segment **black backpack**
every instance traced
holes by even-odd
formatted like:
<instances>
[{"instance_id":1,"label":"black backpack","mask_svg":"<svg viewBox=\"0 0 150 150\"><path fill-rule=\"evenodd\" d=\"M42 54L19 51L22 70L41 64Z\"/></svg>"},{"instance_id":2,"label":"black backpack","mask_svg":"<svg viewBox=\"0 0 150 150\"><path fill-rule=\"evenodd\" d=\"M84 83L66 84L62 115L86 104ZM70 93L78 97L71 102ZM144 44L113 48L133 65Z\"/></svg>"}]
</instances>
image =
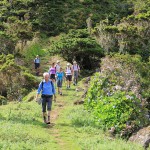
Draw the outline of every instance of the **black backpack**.
<instances>
[{"instance_id":1,"label":"black backpack","mask_svg":"<svg viewBox=\"0 0 150 150\"><path fill-rule=\"evenodd\" d=\"M52 86L53 89L54 87L54 85L52 81L50 81ZM42 83L42 91L43 89L44 82L42 81L41 85Z\"/></svg>"}]
</instances>

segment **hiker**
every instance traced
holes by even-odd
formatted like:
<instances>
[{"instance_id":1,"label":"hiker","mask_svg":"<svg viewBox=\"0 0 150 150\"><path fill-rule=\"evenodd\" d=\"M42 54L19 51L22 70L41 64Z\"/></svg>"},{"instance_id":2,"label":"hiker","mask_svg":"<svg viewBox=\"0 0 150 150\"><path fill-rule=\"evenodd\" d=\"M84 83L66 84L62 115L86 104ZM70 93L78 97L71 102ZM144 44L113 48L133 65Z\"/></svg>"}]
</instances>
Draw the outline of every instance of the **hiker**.
<instances>
[{"instance_id":1,"label":"hiker","mask_svg":"<svg viewBox=\"0 0 150 150\"><path fill-rule=\"evenodd\" d=\"M71 85L72 77L72 69L69 63L67 63L66 72L66 77L67 85L67 89L69 89Z\"/></svg>"},{"instance_id":2,"label":"hiker","mask_svg":"<svg viewBox=\"0 0 150 150\"><path fill-rule=\"evenodd\" d=\"M80 68L76 61L74 61L73 64L72 68L73 72L73 84L76 85L77 85L78 77L80 72Z\"/></svg>"},{"instance_id":3,"label":"hiker","mask_svg":"<svg viewBox=\"0 0 150 150\"><path fill-rule=\"evenodd\" d=\"M42 107L43 117L44 123L49 124L50 124L50 113L52 105L52 100L54 95L54 101L56 101L55 90L53 82L49 79L49 72L48 74L47 72L43 74L44 79L39 85L36 96L36 100L37 100L40 93L41 93L42 103ZM46 112L46 106L47 108L48 114ZM47 117L48 116L48 119Z\"/></svg>"},{"instance_id":4,"label":"hiker","mask_svg":"<svg viewBox=\"0 0 150 150\"><path fill-rule=\"evenodd\" d=\"M55 66L56 70L56 72L59 72L61 67L60 65L60 61L58 59L57 62Z\"/></svg>"},{"instance_id":5,"label":"hiker","mask_svg":"<svg viewBox=\"0 0 150 150\"><path fill-rule=\"evenodd\" d=\"M39 74L40 61L39 55L38 54L34 60L35 68L37 77Z\"/></svg>"},{"instance_id":6,"label":"hiker","mask_svg":"<svg viewBox=\"0 0 150 150\"><path fill-rule=\"evenodd\" d=\"M58 94L62 95L62 86L64 75L64 73L61 67L60 70L56 73L57 79L57 80Z\"/></svg>"},{"instance_id":7,"label":"hiker","mask_svg":"<svg viewBox=\"0 0 150 150\"><path fill-rule=\"evenodd\" d=\"M55 63L52 63L52 65L50 69L49 70L50 79L54 82L56 81L55 75L56 77L56 72Z\"/></svg>"}]
</instances>

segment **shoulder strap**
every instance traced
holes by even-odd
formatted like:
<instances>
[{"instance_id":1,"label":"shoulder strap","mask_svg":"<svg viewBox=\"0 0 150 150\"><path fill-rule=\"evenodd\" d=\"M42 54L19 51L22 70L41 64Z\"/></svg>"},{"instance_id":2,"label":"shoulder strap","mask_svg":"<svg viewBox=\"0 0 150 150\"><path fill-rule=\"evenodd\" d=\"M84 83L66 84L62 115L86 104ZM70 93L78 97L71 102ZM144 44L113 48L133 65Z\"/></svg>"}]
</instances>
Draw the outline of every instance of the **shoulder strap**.
<instances>
[{"instance_id":1,"label":"shoulder strap","mask_svg":"<svg viewBox=\"0 0 150 150\"><path fill-rule=\"evenodd\" d=\"M41 85L42 83L42 89L43 91L43 86L44 82L42 81Z\"/></svg>"}]
</instances>

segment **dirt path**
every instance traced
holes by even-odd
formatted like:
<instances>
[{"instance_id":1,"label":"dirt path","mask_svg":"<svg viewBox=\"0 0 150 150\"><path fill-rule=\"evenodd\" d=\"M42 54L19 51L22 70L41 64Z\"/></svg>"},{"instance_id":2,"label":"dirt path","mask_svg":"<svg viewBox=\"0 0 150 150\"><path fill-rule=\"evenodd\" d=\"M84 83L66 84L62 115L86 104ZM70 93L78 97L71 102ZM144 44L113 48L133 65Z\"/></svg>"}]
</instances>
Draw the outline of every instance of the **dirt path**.
<instances>
[{"instance_id":1,"label":"dirt path","mask_svg":"<svg viewBox=\"0 0 150 150\"><path fill-rule=\"evenodd\" d=\"M62 150L65 149L65 145L66 145L65 141L63 141L59 133L59 130L61 129L56 128L55 124L57 123L55 123L59 116L60 112L64 109L65 105L65 102L63 102L59 100L55 103L56 104L52 103L56 106L55 107L52 111L51 114L51 123L48 127L48 128L50 131L50 133L54 138L56 142L59 146L59 148L60 146Z\"/></svg>"}]
</instances>

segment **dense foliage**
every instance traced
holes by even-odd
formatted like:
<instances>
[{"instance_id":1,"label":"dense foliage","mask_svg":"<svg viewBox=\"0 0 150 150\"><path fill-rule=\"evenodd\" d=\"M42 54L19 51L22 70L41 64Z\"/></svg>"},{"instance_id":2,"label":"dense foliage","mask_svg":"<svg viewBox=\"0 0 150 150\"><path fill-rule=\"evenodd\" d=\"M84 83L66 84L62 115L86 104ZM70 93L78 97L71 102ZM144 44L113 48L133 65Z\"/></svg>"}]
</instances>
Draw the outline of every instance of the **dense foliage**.
<instances>
[{"instance_id":1,"label":"dense foliage","mask_svg":"<svg viewBox=\"0 0 150 150\"><path fill-rule=\"evenodd\" d=\"M0 87L1 95L5 96L6 97L11 101L14 100L21 100L24 95L29 91L36 86L38 82L36 78L32 75L29 72L27 68L23 67L20 66L15 63L15 60L13 55L9 54L10 55L0 55Z\"/></svg>"},{"instance_id":2,"label":"dense foliage","mask_svg":"<svg viewBox=\"0 0 150 150\"><path fill-rule=\"evenodd\" d=\"M93 113L97 122L98 122L101 127L109 129L107 128L115 127L116 132L120 132L124 129L128 129L128 125L130 125L132 129L132 133L136 129L144 126L148 124L149 122L148 108L150 104L148 102L150 95L149 96L150 90L150 83L149 79L150 71L149 64L144 63L141 61L141 57L137 56L123 55L117 55L110 57L110 56L103 59L102 62L101 72L94 75L90 83L90 87L87 94L85 102L85 107Z\"/></svg>"},{"instance_id":3,"label":"dense foliage","mask_svg":"<svg viewBox=\"0 0 150 150\"><path fill-rule=\"evenodd\" d=\"M135 9L133 14L123 18L118 22L117 19L113 24L109 23L112 22L108 19L101 21L100 22L93 30L93 34L96 38L99 44L104 48L106 53L114 52L125 53L133 54L137 54L141 55L143 59L148 60L148 59L150 55L150 40L149 42L150 36L150 1L148 0L144 0L146 1L137 1L137 3L133 2L134 4Z\"/></svg>"},{"instance_id":4,"label":"dense foliage","mask_svg":"<svg viewBox=\"0 0 150 150\"><path fill-rule=\"evenodd\" d=\"M50 49L50 52L54 54L59 54L63 57L68 61L72 63L74 59L75 60L85 69L94 69L99 63L99 58L103 56L103 51L102 49L96 42L93 38L91 38L87 30L85 29L80 29L76 30L70 30L68 34L62 35L60 39L58 41L54 42L53 43Z\"/></svg>"}]
</instances>

